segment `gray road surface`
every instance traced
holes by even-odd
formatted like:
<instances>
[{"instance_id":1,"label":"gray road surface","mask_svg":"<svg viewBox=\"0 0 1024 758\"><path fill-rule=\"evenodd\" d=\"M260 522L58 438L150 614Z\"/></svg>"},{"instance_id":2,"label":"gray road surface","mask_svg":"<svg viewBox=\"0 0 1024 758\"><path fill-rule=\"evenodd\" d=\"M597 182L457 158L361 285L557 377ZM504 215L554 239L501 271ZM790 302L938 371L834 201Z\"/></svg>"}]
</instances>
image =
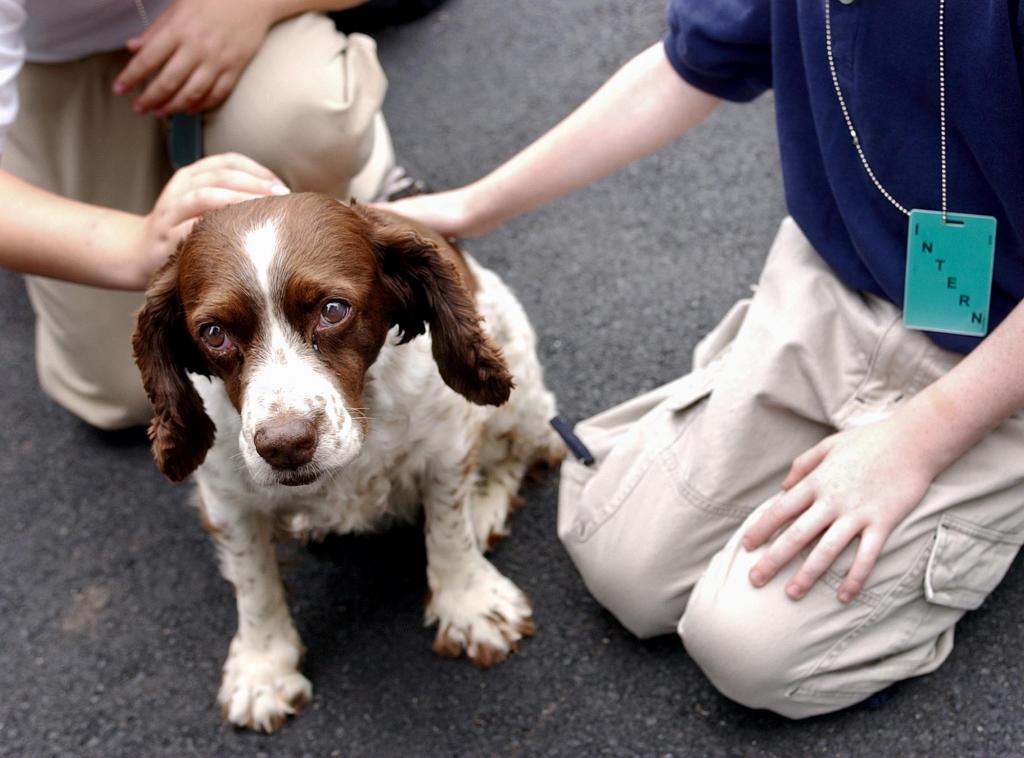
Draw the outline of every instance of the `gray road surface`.
<instances>
[{"instance_id":1,"label":"gray road surface","mask_svg":"<svg viewBox=\"0 0 1024 758\"><path fill-rule=\"evenodd\" d=\"M936 674L896 687L884 704L799 723L738 707L716 694L674 638L637 642L591 600L555 538L556 475L527 489L528 502L494 561L534 598L539 631L509 663L488 672L432 655L419 604L425 589L422 540L412 529L371 537L338 539L319 551L289 550L291 607L309 653L304 669L315 685L315 701L301 718L270 738L224 728L214 705L218 673L236 622L230 586L218 576L211 548L187 504L188 486L171 486L156 473L140 433L97 434L52 404L36 388L30 310L20 278L0 273L0 756L110 756L843 755L1024 755L1022 714L1024 577L1019 563L987 604L961 624L952 658ZM691 136L614 177L472 243L471 250L513 284L536 323L549 380L567 417L582 418L682 373L694 344L753 283L784 210L773 130L773 99L765 96L750 107L725 106ZM663 34L662 0L452 0L438 14L380 37L380 55L392 83L386 107L400 156L409 169L439 188L470 181L553 124L628 58Z\"/></svg>"}]
</instances>

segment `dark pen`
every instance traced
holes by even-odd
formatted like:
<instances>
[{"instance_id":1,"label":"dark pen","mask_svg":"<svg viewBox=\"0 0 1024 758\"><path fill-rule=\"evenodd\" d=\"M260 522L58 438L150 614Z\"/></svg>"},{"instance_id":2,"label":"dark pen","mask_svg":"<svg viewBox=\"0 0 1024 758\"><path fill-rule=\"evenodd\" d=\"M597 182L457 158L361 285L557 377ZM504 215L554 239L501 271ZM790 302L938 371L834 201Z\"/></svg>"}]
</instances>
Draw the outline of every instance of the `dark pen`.
<instances>
[{"instance_id":1,"label":"dark pen","mask_svg":"<svg viewBox=\"0 0 1024 758\"><path fill-rule=\"evenodd\" d=\"M563 440L571 453L585 466L589 466L594 464L595 460L592 454L580 439L575 435L569 422L560 416L556 416L550 420L550 424Z\"/></svg>"}]
</instances>

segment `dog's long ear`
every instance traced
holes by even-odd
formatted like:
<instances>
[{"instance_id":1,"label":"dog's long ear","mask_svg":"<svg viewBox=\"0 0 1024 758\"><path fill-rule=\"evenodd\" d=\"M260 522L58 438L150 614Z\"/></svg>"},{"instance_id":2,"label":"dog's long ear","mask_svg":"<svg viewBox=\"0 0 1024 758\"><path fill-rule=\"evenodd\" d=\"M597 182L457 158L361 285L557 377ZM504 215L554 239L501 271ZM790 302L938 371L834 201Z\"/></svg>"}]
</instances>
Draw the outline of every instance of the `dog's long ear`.
<instances>
[{"instance_id":1,"label":"dog's long ear","mask_svg":"<svg viewBox=\"0 0 1024 758\"><path fill-rule=\"evenodd\" d=\"M155 412L148 431L154 458L160 471L174 482L184 479L202 463L214 440L215 426L206 413L201 399L186 374L186 370L207 374L204 362L186 331L183 312L177 290L178 279L177 252L157 273L146 293L145 303L137 315L133 344L135 361L141 372L144 386Z\"/></svg>"},{"instance_id":2,"label":"dog's long ear","mask_svg":"<svg viewBox=\"0 0 1024 758\"><path fill-rule=\"evenodd\" d=\"M352 204L369 225L369 236L377 252L384 283L394 302L391 322L399 327L403 344L425 332L425 324L430 326L433 355L442 378L452 389L478 405L500 405L507 401L513 387L513 381L500 350L481 327L481 319L471 295L453 263L445 259L435 242L395 218Z\"/></svg>"}]
</instances>

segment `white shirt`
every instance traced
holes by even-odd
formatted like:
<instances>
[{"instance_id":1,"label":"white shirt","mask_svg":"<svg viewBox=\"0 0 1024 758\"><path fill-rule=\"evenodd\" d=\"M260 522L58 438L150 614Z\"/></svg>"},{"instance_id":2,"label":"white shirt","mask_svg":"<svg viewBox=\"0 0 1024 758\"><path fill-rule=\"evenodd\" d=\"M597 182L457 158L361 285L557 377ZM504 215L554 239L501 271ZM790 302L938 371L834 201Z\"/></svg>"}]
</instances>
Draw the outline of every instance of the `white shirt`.
<instances>
[{"instance_id":1,"label":"white shirt","mask_svg":"<svg viewBox=\"0 0 1024 758\"><path fill-rule=\"evenodd\" d=\"M121 49L127 39L139 35L143 30L143 23L134 0L0 0L0 153L2 153L9 129L15 118L18 104L15 80L23 62L54 63L72 61L97 53ZM154 20L169 4L171 0L142 0L150 22Z\"/></svg>"}]
</instances>

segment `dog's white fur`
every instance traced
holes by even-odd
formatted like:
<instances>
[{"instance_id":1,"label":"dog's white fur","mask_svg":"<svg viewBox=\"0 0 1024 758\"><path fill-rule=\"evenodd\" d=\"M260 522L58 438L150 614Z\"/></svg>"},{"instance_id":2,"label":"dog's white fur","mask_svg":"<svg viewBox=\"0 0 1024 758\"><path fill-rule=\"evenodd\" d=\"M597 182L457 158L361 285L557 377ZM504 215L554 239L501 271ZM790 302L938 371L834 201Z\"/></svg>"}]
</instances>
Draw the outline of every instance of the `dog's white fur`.
<instances>
[{"instance_id":1,"label":"dog's white fur","mask_svg":"<svg viewBox=\"0 0 1024 758\"><path fill-rule=\"evenodd\" d=\"M504 533L508 510L528 466L537 459L555 457L562 448L546 423L555 411L553 396L545 389L535 349L535 335L519 303L497 275L468 260L478 284L476 303L488 333L501 348L516 385L508 403L499 407L473 405L442 382L431 353L429 333L402 345L394 328L366 376L362 409L350 408L314 351L272 307L267 272L277 251L273 221L248 232L243 243L264 291L271 347L254 356L239 415L219 379L191 376L216 427L216 441L196 475L203 516L218 545L224 575L236 588L239 628L231 644L218 699L229 722L270 732L311 698L311 684L298 670L302 647L287 608L272 541L276 532L296 537L374 530L395 521L412 522L424 506L430 596L425 619L439 625L434 649L449 654L464 653L486 666L505 657L532 628L530 604L524 594L481 555L489 540ZM324 473L314 483L293 487L281 486L253 445L254 429L269 416L289 410L324 414L315 458L302 468ZM368 418L365 436L356 416Z\"/></svg>"}]
</instances>

